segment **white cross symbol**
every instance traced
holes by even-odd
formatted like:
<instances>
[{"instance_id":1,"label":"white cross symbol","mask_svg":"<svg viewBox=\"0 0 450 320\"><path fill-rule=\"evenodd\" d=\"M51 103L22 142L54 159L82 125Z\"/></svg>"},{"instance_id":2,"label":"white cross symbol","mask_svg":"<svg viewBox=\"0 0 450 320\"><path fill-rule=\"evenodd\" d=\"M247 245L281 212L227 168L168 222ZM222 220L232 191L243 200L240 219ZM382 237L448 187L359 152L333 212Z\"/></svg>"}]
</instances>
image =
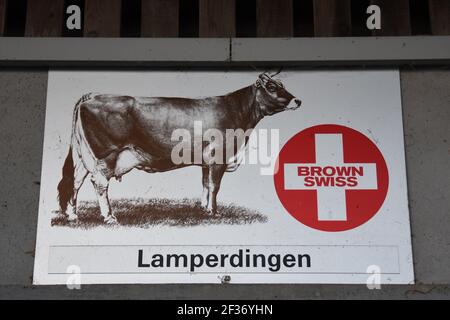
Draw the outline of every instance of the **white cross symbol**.
<instances>
[{"instance_id":1,"label":"white cross symbol","mask_svg":"<svg viewBox=\"0 0 450 320\"><path fill-rule=\"evenodd\" d=\"M343 150L342 134L315 134L315 143L316 163L288 163L284 164L284 186L285 190L317 190L318 212L318 221L347 221L347 208L346 203L345 190L362 190L377 189L376 163L344 163ZM359 167L363 169L363 175L357 177L358 183L356 186L347 186L343 187L331 186L305 186L304 176L299 176L297 168L302 167L343 167L341 168Z\"/></svg>"}]
</instances>

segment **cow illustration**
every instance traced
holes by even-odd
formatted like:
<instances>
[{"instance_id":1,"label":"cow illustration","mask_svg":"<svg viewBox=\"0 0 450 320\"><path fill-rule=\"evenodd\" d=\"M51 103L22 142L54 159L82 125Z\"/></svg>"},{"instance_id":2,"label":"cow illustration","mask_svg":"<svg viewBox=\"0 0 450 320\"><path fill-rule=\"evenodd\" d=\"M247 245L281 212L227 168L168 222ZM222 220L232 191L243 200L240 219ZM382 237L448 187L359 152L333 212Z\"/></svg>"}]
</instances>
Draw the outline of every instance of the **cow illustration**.
<instances>
[{"instance_id":1,"label":"cow illustration","mask_svg":"<svg viewBox=\"0 0 450 320\"><path fill-rule=\"evenodd\" d=\"M177 142L170 138L174 130L181 128L193 131L194 122L201 121L204 129L212 128L224 132L228 129L241 129L245 131L253 129L264 116L272 115L285 110L296 110L302 103L286 90L281 82L266 72L259 75L255 83L225 95L194 99L171 97L138 97L92 93L84 95L75 105L73 115L71 143L62 171L62 178L58 186L58 196L61 213L65 214L69 220L77 220L77 194L87 175L91 179L97 196L101 214L106 223L115 223L116 219L110 205L108 197L108 187L110 179L114 177L118 180L134 168L148 172L162 172L192 165L201 166L203 187L202 206L207 213L215 214L217 210L217 195L223 175L227 171L232 171L237 167L229 158L222 163L203 161L199 163L175 163L171 158L172 151ZM247 144L247 139L233 151L237 153ZM205 153L212 149L207 143L201 146Z\"/></svg>"}]
</instances>

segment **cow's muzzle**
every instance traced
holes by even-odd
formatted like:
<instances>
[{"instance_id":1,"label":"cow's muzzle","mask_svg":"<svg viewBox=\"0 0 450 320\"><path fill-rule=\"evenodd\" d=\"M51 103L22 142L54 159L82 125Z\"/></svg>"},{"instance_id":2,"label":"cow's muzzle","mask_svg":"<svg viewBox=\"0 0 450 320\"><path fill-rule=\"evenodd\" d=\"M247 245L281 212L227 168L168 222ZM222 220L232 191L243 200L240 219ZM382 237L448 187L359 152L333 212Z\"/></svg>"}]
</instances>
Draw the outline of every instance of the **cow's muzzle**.
<instances>
[{"instance_id":1,"label":"cow's muzzle","mask_svg":"<svg viewBox=\"0 0 450 320\"><path fill-rule=\"evenodd\" d=\"M292 99L288 105L287 104L286 110L294 110L298 109L301 105L301 100L297 99L293 98L295 99Z\"/></svg>"}]
</instances>

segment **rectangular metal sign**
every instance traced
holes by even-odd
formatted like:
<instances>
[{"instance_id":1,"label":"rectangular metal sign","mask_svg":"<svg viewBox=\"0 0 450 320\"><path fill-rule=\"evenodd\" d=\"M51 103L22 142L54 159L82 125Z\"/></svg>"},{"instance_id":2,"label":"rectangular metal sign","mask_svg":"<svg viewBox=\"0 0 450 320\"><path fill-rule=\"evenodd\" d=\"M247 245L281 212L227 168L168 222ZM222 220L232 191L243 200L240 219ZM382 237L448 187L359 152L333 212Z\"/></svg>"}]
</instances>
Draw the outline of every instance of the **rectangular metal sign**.
<instances>
[{"instance_id":1,"label":"rectangular metal sign","mask_svg":"<svg viewBox=\"0 0 450 320\"><path fill-rule=\"evenodd\" d=\"M74 71L54 70L49 72L47 104L34 280L34 284L161 283L330 283L405 284L414 282L407 193L399 73L395 70L351 71L303 71L286 69L266 71Z\"/></svg>"}]
</instances>

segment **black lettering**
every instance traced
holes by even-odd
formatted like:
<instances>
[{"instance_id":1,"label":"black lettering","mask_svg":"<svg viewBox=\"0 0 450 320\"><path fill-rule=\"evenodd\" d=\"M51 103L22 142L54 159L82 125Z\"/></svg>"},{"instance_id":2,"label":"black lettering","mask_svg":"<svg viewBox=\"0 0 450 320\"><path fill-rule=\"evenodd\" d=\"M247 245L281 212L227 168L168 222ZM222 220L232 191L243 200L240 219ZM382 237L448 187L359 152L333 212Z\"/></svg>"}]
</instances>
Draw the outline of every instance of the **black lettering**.
<instances>
[{"instance_id":1,"label":"black lettering","mask_svg":"<svg viewBox=\"0 0 450 320\"><path fill-rule=\"evenodd\" d=\"M143 261L143 250L141 249L139 249L138 254L138 267L150 267L150 264L144 264Z\"/></svg>"},{"instance_id":2,"label":"black lettering","mask_svg":"<svg viewBox=\"0 0 450 320\"><path fill-rule=\"evenodd\" d=\"M303 259L305 259L306 265L307 268L311 267L311 259L309 255L307 254L299 254L298 257L298 265L299 267L303 267Z\"/></svg>"},{"instance_id":3,"label":"black lettering","mask_svg":"<svg viewBox=\"0 0 450 320\"><path fill-rule=\"evenodd\" d=\"M269 270L273 272L276 272L280 270L280 255L272 254L273 255L269 255L268 258Z\"/></svg>"},{"instance_id":4,"label":"black lettering","mask_svg":"<svg viewBox=\"0 0 450 320\"><path fill-rule=\"evenodd\" d=\"M155 268L164 267L164 259L162 255L160 254L156 254L152 256L151 266Z\"/></svg>"},{"instance_id":5,"label":"black lettering","mask_svg":"<svg viewBox=\"0 0 450 320\"><path fill-rule=\"evenodd\" d=\"M283 261L284 266L288 267L290 268L295 266L295 258L292 254L288 254L284 256Z\"/></svg>"},{"instance_id":6,"label":"black lettering","mask_svg":"<svg viewBox=\"0 0 450 320\"><path fill-rule=\"evenodd\" d=\"M202 255L200 254L194 254L192 255L191 256L190 271L193 272L194 272L196 267L201 267L203 264L204 259ZM197 260L198 258L198 262L196 262Z\"/></svg>"},{"instance_id":7,"label":"black lettering","mask_svg":"<svg viewBox=\"0 0 450 320\"><path fill-rule=\"evenodd\" d=\"M214 268L212 267L217 267L218 263L218 256L214 254L211 254L206 257L206 265L209 267Z\"/></svg>"},{"instance_id":8,"label":"black lettering","mask_svg":"<svg viewBox=\"0 0 450 320\"><path fill-rule=\"evenodd\" d=\"M230 265L233 267L242 267L242 256L243 252L242 249L239 249L238 254L234 254L230 256ZM237 259L237 263L236 261Z\"/></svg>"},{"instance_id":9,"label":"black lettering","mask_svg":"<svg viewBox=\"0 0 450 320\"><path fill-rule=\"evenodd\" d=\"M174 259L175 265L175 267L179 267L181 258L183 261L183 267L187 267L187 256L183 254L168 254L167 257L167 267L171 267L171 260Z\"/></svg>"}]
</instances>

